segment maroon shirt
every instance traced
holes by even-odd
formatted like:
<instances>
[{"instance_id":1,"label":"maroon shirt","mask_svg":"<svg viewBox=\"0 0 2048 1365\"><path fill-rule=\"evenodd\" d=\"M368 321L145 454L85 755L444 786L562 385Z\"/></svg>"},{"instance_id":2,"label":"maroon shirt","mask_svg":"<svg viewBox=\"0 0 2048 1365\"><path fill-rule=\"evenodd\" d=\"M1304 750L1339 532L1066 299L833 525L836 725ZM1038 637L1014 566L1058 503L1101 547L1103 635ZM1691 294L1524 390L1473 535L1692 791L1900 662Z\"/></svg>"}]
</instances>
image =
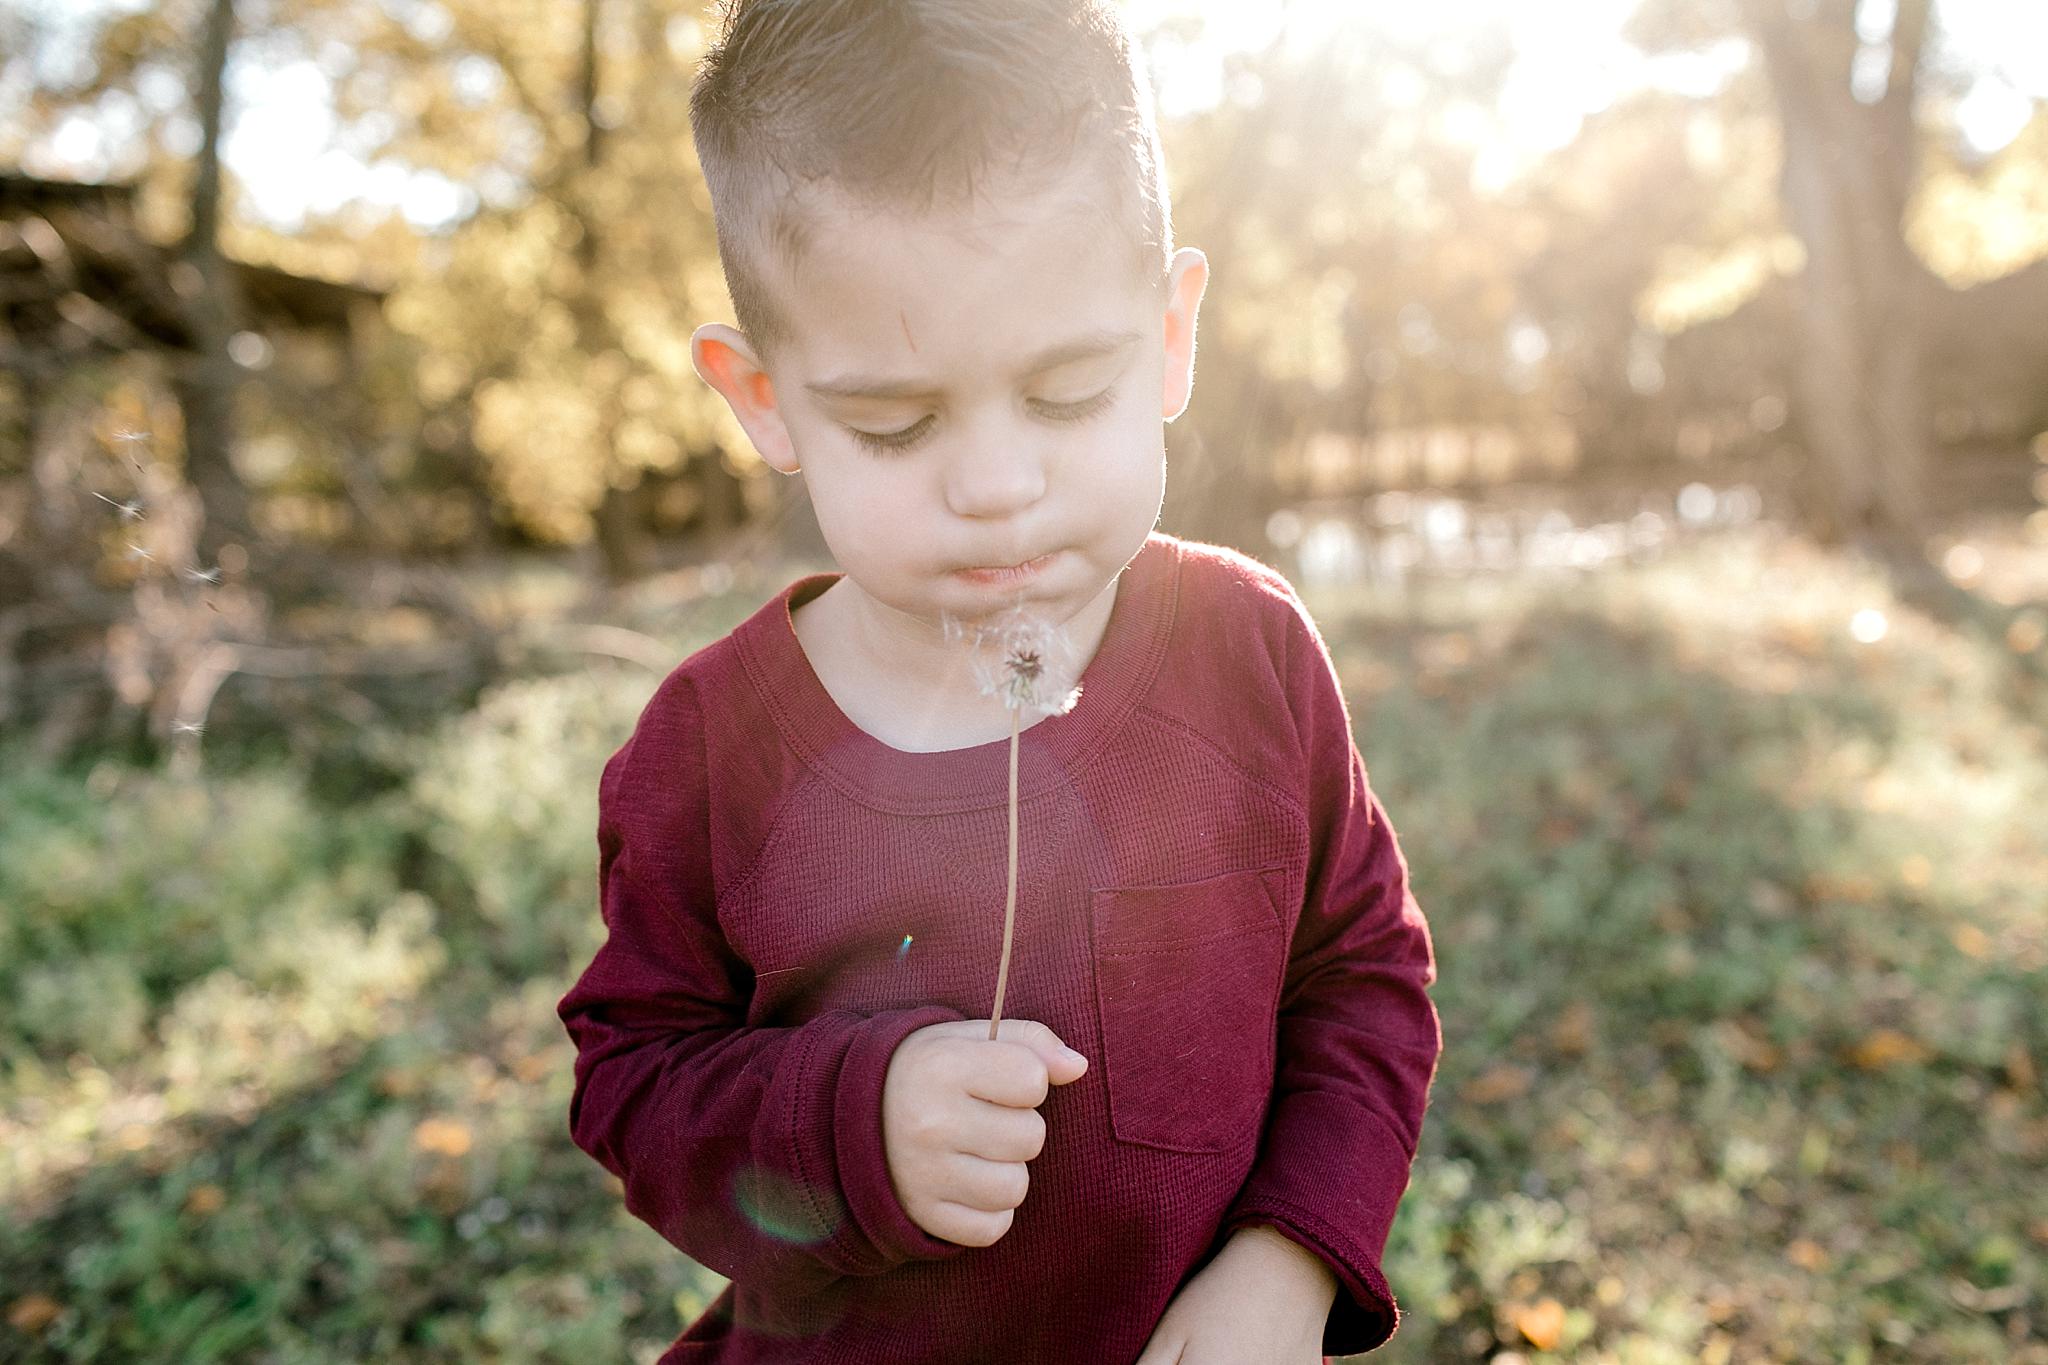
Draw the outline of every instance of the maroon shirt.
<instances>
[{"instance_id":1,"label":"maroon shirt","mask_svg":"<svg viewBox=\"0 0 2048 1365\"><path fill-rule=\"evenodd\" d=\"M904 1214L886 1167L879 1102L892 1049L919 1027L989 1014L1001 942L1006 870L1008 740L926 754L893 750L846 719L811 669L789 615L837 575L806 576L666 677L601 778L598 833L605 942L558 1008L578 1050L569 1123L575 1142L622 1180L627 1209L730 1284L662 1362L1131 1362L1179 1288L1238 1227L1267 1223L1319 1256L1340 1283L1323 1349L1340 1355L1379 1345L1397 1321L1379 1258L1408 1175L1441 1045L1432 944L1392 828L1370 788L1324 642L1285 578L1238 552L1154 533L1126 570L1077 707L1021 733L1019 893L1006 1017L1042 1021L1091 1060L1085 1075L1046 1098L1047 1139L1010 1232L990 1248L968 1248L927 1235Z\"/></svg>"}]
</instances>

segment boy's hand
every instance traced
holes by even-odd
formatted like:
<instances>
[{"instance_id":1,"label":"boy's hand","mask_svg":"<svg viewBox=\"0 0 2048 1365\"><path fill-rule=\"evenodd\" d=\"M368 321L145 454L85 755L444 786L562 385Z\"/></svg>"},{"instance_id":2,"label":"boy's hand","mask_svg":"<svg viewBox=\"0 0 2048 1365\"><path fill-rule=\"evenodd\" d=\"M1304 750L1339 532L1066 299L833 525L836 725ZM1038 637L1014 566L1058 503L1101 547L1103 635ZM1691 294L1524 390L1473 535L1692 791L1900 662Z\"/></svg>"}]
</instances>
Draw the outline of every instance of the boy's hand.
<instances>
[{"instance_id":1,"label":"boy's hand","mask_svg":"<svg viewBox=\"0 0 2048 1365\"><path fill-rule=\"evenodd\" d=\"M969 1246L990 1246L1007 1232L1029 1186L1026 1162L1040 1154L1045 1138L1045 1122L1037 1110L1054 1084L1067 1084L1082 1075L1088 1063L1039 1022L1004 1019L998 1040L988 1040L989 1019L940 1023L909 1034L893 1053L885 1078L882 1099L883 1133L888 1166L899 1202L913 1222L932 1236Z\"/></svg>"},{"instance_id":2,"label":"boy's hand","mask_svg":"<svg viewBox=\"0 0 2048 1365\"><path fill-rule=\"evenodd\" d=\"M1263 1226L1241 1229L1170 1303L1135 1365L1321 1365L1324 1329L1336 1291L1336 1278L1321 1261L1283 1235Z\"/></svg>"}]
</instances>

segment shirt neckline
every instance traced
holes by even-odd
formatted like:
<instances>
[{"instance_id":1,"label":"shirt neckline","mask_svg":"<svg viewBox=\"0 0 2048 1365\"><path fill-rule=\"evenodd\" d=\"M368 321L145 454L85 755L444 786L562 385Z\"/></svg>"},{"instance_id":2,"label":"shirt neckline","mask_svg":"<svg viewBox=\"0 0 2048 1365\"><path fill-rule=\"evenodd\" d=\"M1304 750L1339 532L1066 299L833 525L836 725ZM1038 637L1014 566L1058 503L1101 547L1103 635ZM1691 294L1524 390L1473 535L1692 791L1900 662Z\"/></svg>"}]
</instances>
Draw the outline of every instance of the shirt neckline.
<instances>
[{"instance_id":1,"label":"shirt neckline","mask_svg":"<svg viewBox=\"0 0 2048 1365\"><path fill-rule=\"evenodd\" d=\"M1009 738L956 749L920 752L896 749L857 726L825 689L796 635L791 609L824 591L843 575L835 571L803 575L784 588L732 632L741 661L782 735L808 766L848 797L877 810L926 815L1007 803ZM1163 657L1177 594L1179 541L1155 529L1124 571L1102 640L1081 676L1081 698L1071 712L1042 719L1019 733L1019 800L1068 784L1072 771L1121 728L1150 686Z\"/></svg>"}]
</instances>

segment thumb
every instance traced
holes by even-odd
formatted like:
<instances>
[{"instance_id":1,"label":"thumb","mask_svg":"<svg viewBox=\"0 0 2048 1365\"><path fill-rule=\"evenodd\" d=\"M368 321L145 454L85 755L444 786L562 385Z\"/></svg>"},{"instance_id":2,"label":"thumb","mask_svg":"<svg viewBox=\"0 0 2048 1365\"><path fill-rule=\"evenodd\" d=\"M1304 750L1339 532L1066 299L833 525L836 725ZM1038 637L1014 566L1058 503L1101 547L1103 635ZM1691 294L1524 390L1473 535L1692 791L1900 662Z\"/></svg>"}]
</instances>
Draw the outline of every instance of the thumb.
<instances>
[{"instance_id":1,"label":"thumb","mask_svg":"<svg viewBox=\"0 0 2048 1365\"><path fill-rule=\"evenodd\" d=\"M1088 1063L1083 1055L1069 1047L1045 1024L1028 1020L1013 1020L998 1026L1002 1040L1027 1046L1037 1054L1047 1070L1049 1082L1055 1086L1070 1083L1085 1073Z\"/></svg>"}]
</instances>

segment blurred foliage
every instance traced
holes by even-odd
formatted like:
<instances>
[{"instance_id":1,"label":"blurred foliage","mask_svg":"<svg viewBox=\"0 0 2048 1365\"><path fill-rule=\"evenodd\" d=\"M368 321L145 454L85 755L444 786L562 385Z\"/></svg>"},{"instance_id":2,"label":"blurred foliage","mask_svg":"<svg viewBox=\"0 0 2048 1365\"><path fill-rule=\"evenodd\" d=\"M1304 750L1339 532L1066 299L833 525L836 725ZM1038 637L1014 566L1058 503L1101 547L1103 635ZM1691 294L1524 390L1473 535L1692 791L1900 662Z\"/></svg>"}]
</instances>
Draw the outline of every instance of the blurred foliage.
<instances>
[{"instance_id":1,"label":"blurred foliage","mask_svg":"<svg viewBox=\"0 0 2048 1365\"><path fill-rule=\"evenodd\" d=\"M1305 42L1280 38L1224 57L1218 96L1164 121L1179 235L1214 261L1197 401L1174 431L1178 525L1256 513L1267 480L1272 459L1313 435L1496 423L1538 446L1562 429L1593 462L1702 452L1680 424L1702 414L1720 424L1707 450L1783 446L1786 314L1769 299L1739 321L1737 343L1666 353L1672 335L1738 314L1802 264L1779 207L1781 128L1758 62L1736 62L1721 81L1626 92L1559 148L1509 172L1487 162L1512 115L1501 94L1521 55L1503 25L1431 21L1364 7ZM366 345L378 430L340 441L310 423L291 443L315 472L296 491L345 507L336 467L356 460L424 506L387 511L420 544L457 544L487 528L441 495L468 458L499 522L548 541L584 541L605 521L604 505L653 474L659 484L715 460L740 477L760 472L744 435L688 363L691 328L730 315L687 123L688 74L714 23L703 0L588 0L572 5L245 0L239 11L243 59L325 84L334 110L336 174L361 164L415 215L358 201L290 223L263 222L241 186L227 241L241 257L387 288L391 332ZM18 39L9 72L24 96L0 155L43 165L66 118L87 113L108 130L109 168L139 173L157 230L174 234L192 134L181 91L198 5L174 0L67 22L84 47L66 59L19 2L0 8ZM1920 257L1953 286L2009 274L2048 254L2039 205L2048 175L2048 114L1990 158L1962 145L1958 109L1981 77L1938 49L1916 111L1920 179L1905 229ZM1627 31L1646 50L1705 62L1741 25L1739 6L1643 4ZM1185 61L1225 22L1191 3L1145 37L1155 64ZM1987 419L2000 439L2027 439L2018 415Z\"/></svg>"},{"instance_id":2,"label":"blurred foliage","mask_svg":"<svg viewBox=\"0 0 2048 1365\"><path fill-rule=\"evenodd\" d=\"M1869 569L1762 529L1586 580L1440 583L1396 597L1330 591L1313 600L1437 939L1448 1050L1387 1265L1406 1316L1384 1359L1451 1362L1515 1351L1530 1365L1793 1359L2048 1363L2047 1059L2048 716L2010 657L2039 647L2040 616L2016 619L2010 650L1904 607ZM593 903L595 778L651 689L649 675L602 666L489 687L392 668L310 705L285 672L237 681L203 783L130 767L110 733L89 763L56 767L11 742L0 761L0 1354L7 1360L652 1360L720 1286L623 1211L617 1187L566 1135L571 1054L552 1007L600 931ZM1368 6L1330 42L1237 53L1216 102L1167 122L1178 232L1215 261L1197 402L1174 431L1176 498L1193 491L1262 526L1273 455L1313 434L1441 423L1564 424L1596 459L1666 455L1682 412L1710 407L1766 447L1785 422L1783 284L1802 264L1778 207L1778 129L1753 66L1706 94L1632 93L1522 173L1488 182L1476 148L1514 55L1494 39L1420 40ZM689 372L689 328L728 313L685 119L686 70L705 42L704 7L682 0L603 4L594 91L583 83L583 5L244 0L243 60L332 82L341 143L449 209L422 222L357 203L293 226L257 222L246 196L227 238L238 256L391 290L356 374L375 421L349 431L282 386L249 398L249 468L305 540L387 495L401 545L468 547L496 520L535 538L578 541L636 478L752 459L730 417ZM0 156L19 161L81 110L125 127L149 222L171 236L192 148L183 92L196 0L109 8L77 59L21 73L44 12L0 2L0 45L22 107L0 127ZM1909 239L1951 285L2004 276L2042 255L2048 116L1990 159L1958 147L1953 72L1930 86ZM127 360L50 387L43 433L88 509L106 583L149 586L112 508L136 493L117 428L167 462L175 414ZM780 581L766 564L714 565L613 597L608 621L681 653L721 633ZM431 644L434 622L363 575L363 604L304 606L289 626ZM487 633L579 600L574 571L539 563L468 594ZM201 595L160 565L156 629L263 600L241 583ZM1695 50L1729 31L1726 7L1659 5L1648 44ZM0 468L29 490L24 391L0 385ZM377 689L461 712L403 730ZM1859 644L1844 623L1875 611L1887 629Z\"/></svg>"},{"instance_id":3,"label":"blurred foliage","mask_svg":"<svg viewBox=\"0 0 2048 1365\"><path fill-rule=\"evenodd\" d=\"M1856 1360L2041 1363L2048 1280L2048 1098L2048 951L2037 891L2048 879L2048 751L2038 693L2014 692L2011 656L1898 604L1874 571L1759 527L1596 575L1312 593L1377 790L1395 819L1436 940L1447 1045L1418 1162L1386 1259L1406 1315L1385 1359L1451 1362L1517 1349L1529 1361ZM406 776L375 801L314 796L284 770L260 765L190 786L116 764L53 772L16 751L4 757L0 959L0 1354L13 1361L653 1358L720 1286L623 1211L616 1183L567 1139L571 1053L552 1006L595 940L593 803L597 772L653 686L646 672L609 669L507 684L421 739L359 737ZM705 641L730 626L738 593L680 619L649 596L645 610ZM1847 623L1875 610L1889 629L1861 644Z\"/></svg>"}]
</instances>

